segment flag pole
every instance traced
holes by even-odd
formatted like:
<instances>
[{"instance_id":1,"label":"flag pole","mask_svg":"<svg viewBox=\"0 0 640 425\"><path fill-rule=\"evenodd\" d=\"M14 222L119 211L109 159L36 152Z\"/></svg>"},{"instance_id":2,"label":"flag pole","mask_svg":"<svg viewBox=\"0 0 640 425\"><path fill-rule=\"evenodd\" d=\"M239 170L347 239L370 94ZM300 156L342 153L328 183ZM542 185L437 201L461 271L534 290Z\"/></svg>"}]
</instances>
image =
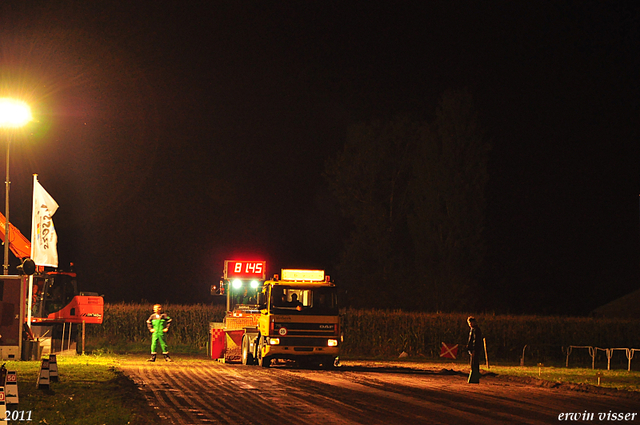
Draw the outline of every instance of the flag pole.
<instances>
[{"instance_id":1,"label":"flag pole","mask_svg":"<svg viewBox=\"0 0 640 425\"><path fill-rule=\"evenodd\" d=\"M33 179L34 195L32 199L32 215L31 238L31 247L30 256L33 260L34 255L35 233L35 222L34 218L35 214L35 207L34 203L35 193L35 185L37 181L37 174L33 174ZM28 300L27 323L30 329L31 327L32 306L33 294L33 275L29 275L28 294Z\"/></svg>"},{"instance_id":2,"label":"flag pole","mask_svg":"<svg viewBox=\"0 0 640 425\"><path fill-rule=\"evenodd\" d=\"M5 228L4 251L4 256L3 275L8 275L9 267L9 255L10 237L9 204L9 191L10 187L9 172L9 165L10 163L9 158L11 137L9 136L7 139L6 166L5 191Z\"/></svg>"}]
</instances>

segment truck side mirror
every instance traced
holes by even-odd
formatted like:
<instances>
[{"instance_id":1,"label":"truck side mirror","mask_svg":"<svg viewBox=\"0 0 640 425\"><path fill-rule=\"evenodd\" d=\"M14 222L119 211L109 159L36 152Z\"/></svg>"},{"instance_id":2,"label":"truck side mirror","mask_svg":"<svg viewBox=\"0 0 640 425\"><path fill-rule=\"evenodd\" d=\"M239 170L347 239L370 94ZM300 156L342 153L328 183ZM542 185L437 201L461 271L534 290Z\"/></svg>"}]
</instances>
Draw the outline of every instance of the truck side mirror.
<instances>
[{"instance_id":1,"label":"truck side mirror","mask_svg":"<svg viewBox=\"0 0 640 425\"><path fill-rule=\"evenodd\" d=\"M257 302L259 306L259 309L265 309L266 307L266 296L264 292L259 292L257 295Z\"/></svg>"},{"instance_id":2,"label":"truck side mirror","mask_svg":"<svg viewBox=\"0 0 640 425\"><path fill-rule=\"evenodd\" d=\"M221 280L219 284L211 284L210 291L211 295L224 295L224 282Z\"/></svg>"}]
</instances>

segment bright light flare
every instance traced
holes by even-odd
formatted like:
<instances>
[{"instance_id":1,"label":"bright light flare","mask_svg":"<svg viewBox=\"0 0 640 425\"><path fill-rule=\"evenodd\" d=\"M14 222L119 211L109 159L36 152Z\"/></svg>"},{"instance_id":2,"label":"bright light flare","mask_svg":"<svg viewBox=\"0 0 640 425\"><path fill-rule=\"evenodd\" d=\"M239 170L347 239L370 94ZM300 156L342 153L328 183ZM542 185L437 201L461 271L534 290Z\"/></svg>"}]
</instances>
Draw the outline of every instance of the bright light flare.
<instances>
[{"instance_id":1,"label":"bright light flare","mask_svg":"<svg viewBox=\"0 0 640 425\"><path fill-rule=\"evenodd\" d=\"M234 279L232 283L234 289L238 289L242 287L242 281L238 279Z\"/></svg>"},{"instance_id":2,"label":"bright light flare","mask_svg":"<svg viewBox=\"0 0 640 425\"><path fill-rule=\"evenodd\" d=\"M25 102L19 100L8 98L0 98L0 127L5 128L18 128L24 126L33 119L30 108Z\"/></svg>"},{"instance_id":3,"label":"bright light flare","mask_svg":"<svg viewBox=\"0 0 640 425\"><path fill-rule=\"evenodd\" d=\"M250 283L251 288L256 289L259 287L259 282L256 280L252 280Z\"/></svg>"},{"instance_id":4,"label":"bright light flare","mask_svg":"<svg viewBox=\"0 0 640 425\"><path fill-rule=\"evenodd\" d=\"M338 341L335 339L329 339L328 342L328 346L331 347L337 347L338 345Z\"/></svg>"}]
</instances>

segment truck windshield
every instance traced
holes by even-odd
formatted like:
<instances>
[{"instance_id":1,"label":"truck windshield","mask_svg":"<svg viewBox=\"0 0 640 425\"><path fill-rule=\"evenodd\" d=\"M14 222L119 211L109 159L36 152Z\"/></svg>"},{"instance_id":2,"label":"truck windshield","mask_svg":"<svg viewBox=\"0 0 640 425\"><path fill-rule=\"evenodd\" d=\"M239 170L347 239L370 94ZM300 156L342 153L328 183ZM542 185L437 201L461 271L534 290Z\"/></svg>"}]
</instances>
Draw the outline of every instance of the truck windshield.
<instances>
[{"instance_id":1,"label":"truck windshield","mask_svg":"<svg viewBox=\"0 0 640 425\"><path fill-rule=\"evenodd\" d=\"M232 288L230 294L230 310L234 310L239 308L242 306L246 307L251 306L256 307L258 303L257 289L252 288L242 287L240 288Z\"/></svg>"},{"instance_id":2,"label":"truck windshield","mask_svg":"<svg viewBox=\"0 0 640 425\"><path fill-rule=\"evenodd\" d=\"M337 296L335 287L319 287L315 288L288 286L274 286L271 291L271 309L273 313L280 314L295 314L299 312L303 314L333 315L338 314L337 300Z\"/></svg>"}]
</instances>

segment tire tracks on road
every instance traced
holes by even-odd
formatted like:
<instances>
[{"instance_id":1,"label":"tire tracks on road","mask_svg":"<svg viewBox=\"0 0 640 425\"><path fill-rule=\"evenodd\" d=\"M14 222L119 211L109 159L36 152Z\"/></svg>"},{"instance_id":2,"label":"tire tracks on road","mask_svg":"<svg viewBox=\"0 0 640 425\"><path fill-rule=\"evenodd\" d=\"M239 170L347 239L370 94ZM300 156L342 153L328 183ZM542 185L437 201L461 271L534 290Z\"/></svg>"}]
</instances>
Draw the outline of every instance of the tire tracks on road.
<instances>
[{"instance_id":1,"label":"tire tracks on road","mask_svg":"<svg viewBox=\"0 0 640 425\"><path fill-rule=\"evenodd\" d=\"M195 366L182 366L177 363L165 364L142 364L134 366L122 365L121 369L137 384L151 406L166 423L180 425L203 424L217 424L298 425L302 423L313 423L316 418L325 424L350 424L355 422L344 420L332 410L324 397L319 403L317 397L307 397L298 394L299 387L283 380L278 370L263 370L256 368L239 368L233 365L222 365L215 362L204 362Z\"/></svg>"},{"instance_id":2,"label":"tire tracks on road","mask_svg":"<svg viewBox=\"0 0 640 425\"><path fill-rule=\"evenodd\" d=\"M501 424L506 423L543 424L555 421L560 413L579 411L607 411L637 412L635 400L615 398L609 395L585 394L512 382L496 377L483 379L481 386L467 385L465 377L448 373L395 371L391 369L365 368L361 370L345 369L332 370L296 369L280 365L267 369L197 359L171 363L146 364L142 362L128 362L120 367L138 386L164 422L169 425L218 424L301 425L305 424L350 425L380 425L426 423L432 424L473 423Z\"/></svg>"}]
</instances>

